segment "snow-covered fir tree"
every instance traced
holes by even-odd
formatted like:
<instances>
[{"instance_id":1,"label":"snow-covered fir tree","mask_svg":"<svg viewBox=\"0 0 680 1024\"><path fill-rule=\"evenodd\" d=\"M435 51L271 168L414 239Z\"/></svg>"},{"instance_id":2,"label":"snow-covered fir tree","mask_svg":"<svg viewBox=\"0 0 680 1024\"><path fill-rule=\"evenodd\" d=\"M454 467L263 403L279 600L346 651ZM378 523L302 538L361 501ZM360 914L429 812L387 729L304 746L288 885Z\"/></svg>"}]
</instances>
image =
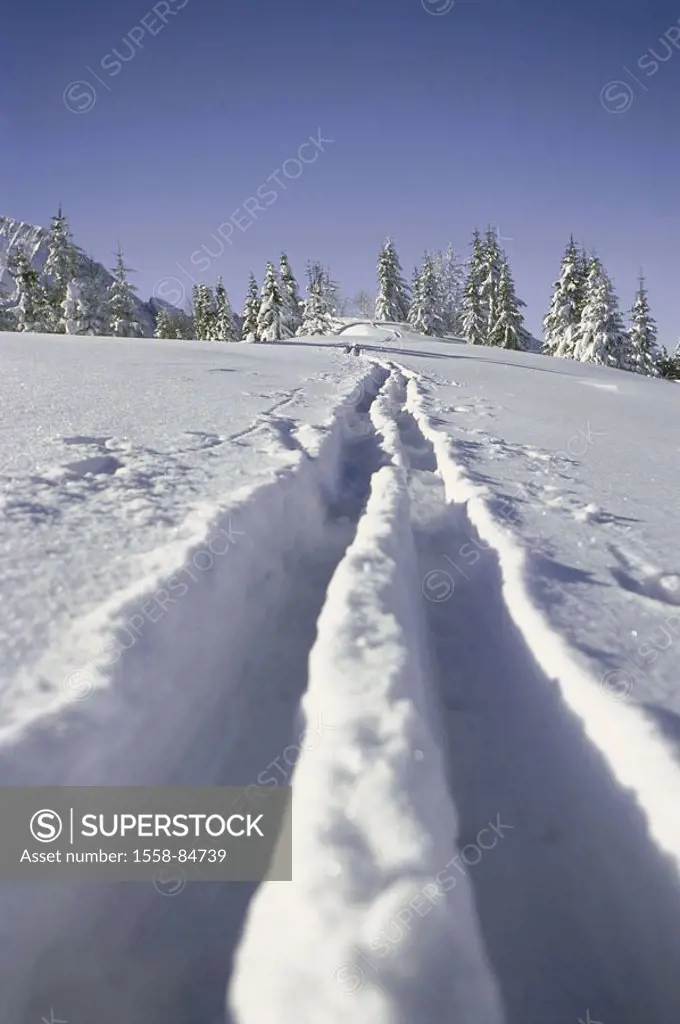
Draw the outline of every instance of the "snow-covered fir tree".
<instances>
[{"instance_id":1,"label":"snow-covered fir tree","mask_svg":"<svg viewBox=\"0 0 680 1024\"><path fill-rule=\"evenodd\" d=\"M462 314L463 334L468 344L479 345L488 343L488 325L486 312L483 304L481 295L484 269L483 257L484 253L483 245L480 233L476 230L473 235L472 252L468 265L468 272L463 294Z\"/></svg>"},{"instance_id":2,"label":"snow-covered fir tree","mask_svg":"<svg viewBox=\"0 0 680 1024\"><path fill-rule=\"evenodd\" d=\"M627 357L625 369L642 374L653 376L659 376L657 346L657 326L650 309L644 277L641 273L639 280L639 286L631 312L631 325L628 335Z\"/></svg>"},{"instance_id":3,"label":"snow-covered fir tree","mask_svg":"<svg viewBox=\"0 0 680 1024\"><path fill-rule=\"evenodd\" d=\"M251 272L249 279L249 284L242 317L242 341L247 342L255 342L259 341L258 328L257 324L260 305L259 292L257 281Z\"/></svg>"},{"instance_id":4,"label":"snow-covered fir tree","mask_svg":"<svg viewBox=\"0 0 680 1024\"><path fill-rule=\"evenodd\" d=\"M117 337L141 337L144 329L135 316L135 287L128 281L128 275L132 270L125 265L122 251L119 246L116 256L116 264L112 272L114 279L108 290L109 325L107 333Z\"/></svg>"},{"instance_id":5,"label":"snow-covered fir tree","mask_svg":"<svg viewBox=\"0 0 680 1024\"><path fill-rule=\"evenodd\" d=\"M44 333L53 331L54 327L53 311L37 270L33 266L27 253L22 249L9 254L8 269L15 282L16 288L16 305L9 310L9 314L14 317L17 331Z\"/></svg>"},{"instance_id":6,"label":"snow-covered fir tree","mask_svg":"<svg viewBox=\"0 0 680 1024\"><path fill-rule=\"evenodd\" d=\"M215 309L214 295L211 288L204 284L194 285L193 294L192 313L195 338L202 341L211 340L213 329Z\"/></svg>"},{"instance_id":7,"label":"snow-covered fir tree","mask_svg":"<svg viewBox=\"0 0 680 1024\"><path fill-rule=\"evenodd\" d=\"M409 289L402 276L402 268L392 239L388 239L380 252L378 263L378 293L375 310L375 319L379 321L398 322L407 322L410 306L410 300Z\"/></svg>"},{"instance_id":8,"label":"snow-covered fir tree","mask_svg":"<svg viewBox=\"0 0 680 1024\"><path fill-rule=\"evenodd\" d=\"M661 347L657 358L656 365L660 376L669 380L680 380L680 343L678 343L674 352L670 353L665 346Z\"/></svg>"},{"instance_id":9,"label":"snow-covered fir tree","mask_svg":"<svg viewBox=\"0 0 680 1024\"><path fill-rule=\"evenodd\" d=\"M490 227L486 233L482 246L480 295L486 321L486 335L488 340L497 321L499 313L498 307L500 280L504 257L498 239L497 232Z\"/></svg>"},{"instance_id":10,"label":"snow-covered fir tree","mask_svg":"<svg viewBox=\"0 0 680 1024\"><path fill-rule=\"evenodd\" d=\"M430 256L426 254L414 280L412 305L410 309L408 322L415 332L434 337L444 332L440 310L440 296L432 260Z\"/></svg>"},{"instance_id":11,"label":"snow-covered fir tree","mask_svg":"<svg viewBox=\"0 0 680 1024\"><path fill-rule=\"evenodd\" d=\"M273 263L269 262L266 266L257 321L257 331L259 340L265 342L272 342L280 340L283 336L283 303Z\"/></svg>"},{"instance_id":12,"label":"snow-covered fir tree","mask_svg":"<svg viewBox=\"0 0 680 1024\"><path fill-rule=\"evenodd\" d=\"M176 339L189 340L194 338L193 323L192 318L183 311L160 308L156 314L154 337L169 340Z\"/></svg>"},{"instance_id":13,"label":"snow-covered fir tree","mask_svg":"<svg viewBox=\"0 0 680 1024\"><path fill-rule=\"evenodd\" d=\"M579 332L584 300L584 254L578 250L572 235L569 241L562 260L559 280L554 284L554 290L549 310L543 321L544 332L543 353L563 358L573 358Z\"/></svg>"},{"instance_id":14,"label":"snow-covered fir tree","mask_svg":"<svg viewBox=\"0 0 680 1024\"><path fill-rule=\"evenodd\" d=\"M299 294L298 284L290 266L287 255L283 252L280 258L279 275L282 304L282 337L294 337L302 322L302 316L304 304Z\"/></svg>"},{"instance_id":15,"label":"snow-covered fir tree","mask_svg":"<svg viewBox=\"0 0 680 1024\"><path fill-rule=\"evenodd\" d=\"M307 270L308 284L302 325L297 332L297 336L318 335L324 335L332 333L334 328L334 317L329 305L327 286L327 273L321 264L315 262L308 264Z\"/></svg>"},{"instance_id":16,"label":"snow-covered fir tree","mask_svg":"<svg viewBox=\"0 0 680 1024\"><path fill-rule=\"evenodd\" d=\"M237 335L232 308L224 284L220 276L215 289L214 311L211 321L211 340L230 342L237 340Z\"/></svg>"},{"instance_id":17,"label":"snow-covered fir tree","mask_svg":"<svg viewBox=\"0 0 680 1024\"><path fill-rule=\"evenodd\" d=\"M69 281L65 298L62 304L62 318L66 333L78 335L105 335L109 332L110 314L105 286L94 264L89 267L84 267L79 278Z\"/></svg>"},{"instance_id":18,"label":"snow-covered fir tree","mask_svg":"<svg viewBox=\"0 0 680 1024\"><path fill-rule=\"evenodd\" d=\"M158 339L177 339L178 335L176 329L176 324L169 310L161 307L156 316L156 322L155 326L154 337Z\"/></svg>"},{"instance_id":19,"label":"snow-covered fir tree","mask_svg":"<svg viewBox=\"0 0 680 1024\"><path fill-rule=\"evenodd\" d=\"M431 258L437 287L439 310L442 322L442 332L446 335L451 335L459 337L463 334L463 304L466 279L464 261L459 257L450 243L445 252L438 250L431 254Z\"/></svg>"},{"instance_id":20,"label":"snow-covered fir tree","mask_svg":"<svg viewBox=\"0 0 680 1024\"><path fill-rule=\"evenodd\" d=\"M53 217L49 231L47 255L43 269L43 282L51 316L51 330L55 333L64 333L66 329L63 310L68 283L77 276L82 254L73 242L67 219L60 204L57 214Z\"/></svg>"},{"instance_id":21,"label":"snow-covered fir tree","mask_svg":"<svg viewBox=\"0 0 680 1024\"><path fill-rule=\"evenodd\" d=\"M611 282L598 256L593 256L590 261L590 268L586 285L586 296L573 357L581 361L619 368L626 364L628 342L617 299Z\"/></svg>"},{"instance_id":22,"label":"snow-covered fir tree","mask_svg":"<svg viewBox=\"0 0 680 1024\"><path fill-rule=\"evenodd\" d=\"M498 347L520 351L526 349L526 344L523 329L523 316L520 309L527 304L517 297L514 284L507 257L503 257L501 267L496 304L497 316L489 336L489 344Z\"/></svg>"}]
</instances>

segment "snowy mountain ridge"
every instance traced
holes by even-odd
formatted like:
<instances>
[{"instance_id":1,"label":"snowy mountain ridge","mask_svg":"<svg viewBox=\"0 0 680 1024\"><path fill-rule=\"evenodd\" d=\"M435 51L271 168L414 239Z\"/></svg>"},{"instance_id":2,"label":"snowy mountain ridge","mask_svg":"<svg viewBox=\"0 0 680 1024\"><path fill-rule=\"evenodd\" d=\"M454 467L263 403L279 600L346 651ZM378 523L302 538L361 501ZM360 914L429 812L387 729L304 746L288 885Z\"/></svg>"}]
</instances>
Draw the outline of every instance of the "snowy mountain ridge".
<instances>
[{"instance_id":1,"label":"snowy mountain ridge","mask_svg":"<svg viewBox=\"0 0 680 1024\"><path fill-rule=\"evenodd\" d=\"M0 298L7 299L13 297L14 283L8 271L8 262L10 253L22 248L27 252L32 264L36 269L41 270L46 259L49 233L45 228L8 217L0 215ZM156 315L159 309L164 308L175 311L175 307L163 300L152 297L145 303L135 295L135 314L143 328L144 336L149 337L154 335ZM84 275L93 274L100 282L103 289L108 289L115 279L105 266L83 253L80 258L80 268Z\"/></svg>"}]
</instances>

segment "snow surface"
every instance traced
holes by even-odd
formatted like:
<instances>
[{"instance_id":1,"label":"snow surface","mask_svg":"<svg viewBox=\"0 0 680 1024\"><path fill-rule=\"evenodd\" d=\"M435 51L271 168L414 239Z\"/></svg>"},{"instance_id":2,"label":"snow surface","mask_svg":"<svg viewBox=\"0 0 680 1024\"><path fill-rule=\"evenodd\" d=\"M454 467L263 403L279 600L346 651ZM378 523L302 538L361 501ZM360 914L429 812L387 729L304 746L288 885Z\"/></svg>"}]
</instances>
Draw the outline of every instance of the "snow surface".
<instances>
[{"instance_id":1,"label":"snow surface","mask_svg":"<svg viewBox=\"0 0 680 1024\"><path fill-rule=\"evenodd\" d=\"M54 1013L72 1021L288 1024L352 1020L388 1024L577 1022L677 1024L680 1014L679 658L680 566L676 538L680 409L677 390L662 381L547 357L466 347L349 319L341 337L257 345L0 334L0 498L3 514L0 637L0 783L5 784L281 784L293 780L294 879L292 883L191 885L171 900L146 885L0 885L0 1018L24 1022ZM342 354L346 336L361 337L362 357Z\"/></svg>"}]
</instances>

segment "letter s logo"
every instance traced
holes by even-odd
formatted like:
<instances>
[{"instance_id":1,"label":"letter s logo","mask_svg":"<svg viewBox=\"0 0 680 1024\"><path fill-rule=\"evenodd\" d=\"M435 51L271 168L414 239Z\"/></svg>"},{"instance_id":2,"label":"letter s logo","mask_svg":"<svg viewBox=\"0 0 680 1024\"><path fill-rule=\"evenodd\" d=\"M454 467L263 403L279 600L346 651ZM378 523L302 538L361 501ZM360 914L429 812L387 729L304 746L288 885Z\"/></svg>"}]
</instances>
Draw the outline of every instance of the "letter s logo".
<instances>
[{"instance_id":1,"label":"letter s logo","mask_svg":"<svg viewBox=\"0 0 680 1024\"><path fill-rule=\"evenodd\" d=\"M53 811L46 808L35 813L32 817L30 823L30 829L31 833L36 840L42 842L51 842L57 839L61 833L63 825L59 815Z\"/></svg>"}]
</instances>

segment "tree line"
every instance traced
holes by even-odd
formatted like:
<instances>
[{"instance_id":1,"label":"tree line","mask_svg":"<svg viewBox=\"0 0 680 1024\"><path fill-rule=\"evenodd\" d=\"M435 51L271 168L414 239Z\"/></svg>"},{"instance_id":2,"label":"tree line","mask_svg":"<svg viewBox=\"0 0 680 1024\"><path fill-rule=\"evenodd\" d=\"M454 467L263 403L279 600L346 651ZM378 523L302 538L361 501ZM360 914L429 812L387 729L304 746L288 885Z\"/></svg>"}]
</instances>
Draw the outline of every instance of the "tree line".
<instances>
[{"instance_id":1,"label":"tree line","mask_svg":"<svg viewBox=\"0 0 680 1024\"><path fill-rule=\"evenodd\" d=\"M52 221L48 234L46 258L41 272L33 265L28 252L21 248L8 253L8 270L15 283L15 304L7 308L0 308L0 329L41 333L82 334L128 337L140 337L144 329L135 316L135 288L129 281L130 268L125 265L122 251L118 248L112 283L105 285L96 264L86 259L81 250L74 244L67 219L60 207Z\"/></svg>"},{"instance_id":2,"label":"tree line","mask_svg":"<svg viewBox=\"0 0 680 1024\"><path fill-rule=\"evenodd\" d=\"M518 297L509 261L494 229L473 232L470 257L462 258L450 244L445 251L426 252L407 284L393 239L388 238L379 253L377 263L377 297L362 290L352 304L360 317L378 322L402 323L419 334L520 351L531 348L531 337L524 325L524 301ZM651 313L644 276L640 275L638 288L626 325L611 280L599 256L577 245L572 237L567 244L543 328L542 354L680 380L680 345L672 355L658 345L656 324ZM0 330L10 330L137 337L144 331L135 314L136 295L120 247L112 273L113 281L103 289L100 274L73 243L67 220L60 207L48 231L46 263L39 273L24 250L9 253L8 269L15 282L15 305L0 311ZM261 288L251 271L243 312L236 316L221 277L214 288L206 284L195 285L189 310L160 309L156 316L155 337L231 342L270 343L298 336L328 335L336 332L348 305L327 268L317 261L306 264L306 295L303 300L286 252L281 254L278 265L267 263Z\"/></svg>"}]
</instances>

